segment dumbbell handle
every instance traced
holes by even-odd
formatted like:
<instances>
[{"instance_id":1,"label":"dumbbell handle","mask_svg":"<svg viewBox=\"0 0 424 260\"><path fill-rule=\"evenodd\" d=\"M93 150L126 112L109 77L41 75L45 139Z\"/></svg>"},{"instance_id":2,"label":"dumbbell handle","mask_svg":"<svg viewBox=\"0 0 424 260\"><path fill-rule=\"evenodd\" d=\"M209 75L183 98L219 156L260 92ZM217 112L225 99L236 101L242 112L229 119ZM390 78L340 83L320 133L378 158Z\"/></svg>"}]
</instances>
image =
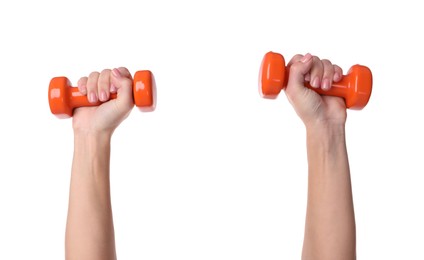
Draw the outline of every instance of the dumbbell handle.
<instances>
[{"instance_id":1,"label":"dumbbell handle","mask_svg":"<svg viewBox=\"0 0 424 260\"><path fill-rule=\"evenodd\" d=\"M305 81L304 86L316 92L321 95L332 96L340 97L345 98L347 93L347 89L350 87L350 83L351 81L350 77L355 75L346 74L348 75L343 75L340 81L336 82L332 82L331 87L329 90L324 90L321 88L315 88L311 86L309 82ZM286 84L282 86L284 87L282 88L287 88L287 84ZM289 71L289 68L286 68L287 71ZM353 65L356 66L361 66L359 65ZM289 78L288 76L287 79Z\"/></svg>"},{"instance_id":2,"label":"dumbbell handle","mask_svg":"<svg viewBox=\"0 0 424 260\"><path fill-rule=\"evenodd\" d=\"M82 107L86 107L97 106L101 105L103 102L98 100L97 102L92 103L88 101L88 99L87 95L82 95L77 87L72 87L68 90L70 106L74 108ZM110 96L109 100L115 99L117 98L117 94L115 93L111 93Z\"/></svg>"}]
</instances>

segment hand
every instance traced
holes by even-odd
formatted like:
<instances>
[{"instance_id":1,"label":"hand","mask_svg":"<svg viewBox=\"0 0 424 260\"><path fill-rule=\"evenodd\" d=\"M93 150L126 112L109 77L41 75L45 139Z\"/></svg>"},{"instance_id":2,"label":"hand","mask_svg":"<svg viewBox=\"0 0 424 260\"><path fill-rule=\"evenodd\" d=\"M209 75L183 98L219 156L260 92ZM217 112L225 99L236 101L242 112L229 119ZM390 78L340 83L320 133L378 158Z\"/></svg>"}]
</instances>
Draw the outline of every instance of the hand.
<instances>
[{"instance_id":1,"label":"hand","mask_svg":"<svg viewBox=\"0 0 424 260\"><path fill-rule=\"evenodd\" d=\"M75 132L80 131L97 134L98 133L106 133L111 135L116 128L130 113L134 105L132 93L132 76L126 68L121 67L113 70L106 69L101 72L93 72L87 77L82 77L78 82L78 86L80 93L87 96L89 102L94 103L98 101L104 102L100 106L90 107L82 107L75 109L73 117L73 128ZM109 101L110 93L117 93L117 98Z\"/></svg>"},{"instance_id":2,"label":"hand","mask_svg":"<svg viewBox=\"0 0 424 260\"><path fill-rule=\"evenodd\" d=\"M311 86L315 88L320 88L324 90L329 90L333 82L337 82L341 80L343 73L340 67L332 64L329 60L319 58L308 53L305 55L295 55L288 64L290 74L288 84L285 92L290 102L298 115L304 123L307 129L319 125L340 125L344 126L347 118L345 101L339 97L325 96L321 96L314 91L304 86L305 81L309 81Z\"/></svg>"}]
</instances>

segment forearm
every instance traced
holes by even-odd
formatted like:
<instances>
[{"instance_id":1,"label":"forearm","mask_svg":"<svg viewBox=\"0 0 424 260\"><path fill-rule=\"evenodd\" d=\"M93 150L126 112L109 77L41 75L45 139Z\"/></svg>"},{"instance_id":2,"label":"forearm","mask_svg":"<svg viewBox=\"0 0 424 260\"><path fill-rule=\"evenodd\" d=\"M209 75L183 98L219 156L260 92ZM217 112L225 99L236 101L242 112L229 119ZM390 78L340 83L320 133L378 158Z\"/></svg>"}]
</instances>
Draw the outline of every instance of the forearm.
<instances>
[{"instance_id":1,"label":"forearm","mask_svg":"<svg viewBox=\"0 0 424 260\"><path fill-rule=\"evenodd\" d=\"M344 125L332 126L309 128L307 130L307 142L309 173L308 184L308 199L304 242L302 259L324 259L328 260L335 259L355 259L356 249L355 224L350 174L345 139Z\"/></svg>"},{"instance_id":2,"label":"forearm","mask_svg":"<svg viewBox=\"0 0 424 260\"><path fill-rule=\"evenodd\" d=\"M113 223L110 194L109 170L110 160L110 134L99 134L75 133L74 140L75 144L71 178L68 216L66 230L66 259L116 259Z\"/></svg>"}]
</instances>

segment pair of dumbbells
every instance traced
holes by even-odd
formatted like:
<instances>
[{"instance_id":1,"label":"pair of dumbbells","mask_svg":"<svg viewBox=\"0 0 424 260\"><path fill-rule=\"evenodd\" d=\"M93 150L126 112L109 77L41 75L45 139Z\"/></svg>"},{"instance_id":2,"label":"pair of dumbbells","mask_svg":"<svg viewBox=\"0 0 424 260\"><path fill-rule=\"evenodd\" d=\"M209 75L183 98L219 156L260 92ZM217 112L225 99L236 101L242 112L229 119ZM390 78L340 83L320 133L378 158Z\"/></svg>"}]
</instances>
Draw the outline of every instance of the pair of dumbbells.
<instances>
[{"instance_id":1,"label":"pair of dumbbells","mask_svg":"<svg viewBox=\"0 0 424 260\"><path fill-rule=\"evenodd\" d=\"M81 94L77 87L71 87L70 81L65 77L55 77L50 81L48 97L50 109L53 114L60 118L67 118L72 117L74 109L79 107L98 106L103 103L100 100L95 103L89 103L87 96ZM155 107L155 85L154 78L151 71L145 70L135 72L133 79L133 95L134 103L141 111L152 111ZM117 98L117 94L115 93L110 95L110 99L114 99Z\"/></svg>"},{"instance_id":2,"label":"pair of dumbbells","mask_svg":"<svg viewBox=\"0 0 424 260\"><path fill-rule=\"evenodd\" d=\"M322 95L335 96L344 98L347 108L359 110L366 106L370 98L372 90L372 74L369 68L361 65L355 65L350 68L347 75L344 75L340 81L332 84L331 89L327 91L319 88L312 88L308 82L304 85ZM78 88L71 87L69 80L65 77L56 77L51 80L49 88L49 104L52 113L60 118L66 118L72 116L74 108L86 106L98 106L102 102L92 103L88 102L87 97L80 94ZM288 78L288 72L285 63L284 57L279 53L269 52L264 57L261 65L259 89L263 97L268 98L274 98L287 86ZM133 83L133 96L135 105L141 109L146 111L153 110L154 106L155 88L152 73L147 70L135 72ZM111 99L116 98L116 94L111 94Z\"/></svg>"}]
</instances>

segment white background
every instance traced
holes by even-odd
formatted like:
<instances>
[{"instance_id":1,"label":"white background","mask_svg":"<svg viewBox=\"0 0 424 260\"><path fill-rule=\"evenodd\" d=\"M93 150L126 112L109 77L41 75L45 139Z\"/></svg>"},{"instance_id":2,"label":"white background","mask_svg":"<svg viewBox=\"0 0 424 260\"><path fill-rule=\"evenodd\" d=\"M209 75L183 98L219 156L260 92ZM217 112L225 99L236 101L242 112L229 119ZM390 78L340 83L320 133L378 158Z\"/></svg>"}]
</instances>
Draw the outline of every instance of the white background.
<instances>
[{"instance_id":1,"label":"white background","mask_svg":"<svg viewBox=\"0 0 424 260\"><path fill-rule=\"evenodd\" d=\"M424 259L423 167L423 61L423 14L418 1L186 1L24 1L0 2L0 68L2 96L0 106L0 259L64 259L64 237L73 146L71 119L59 120L50 113L47 98L48 83L53 76L66 76L73 82L95 70L125 66L132 71L148 69L154 73L158 90L158 105L154 113L140 113L136 108L113 136L111 165L112 195L118 258L127 259L300 259L306 204L307 166L304 128L283 93L277 100L262 100L257 93L258 71L263 55L270 50L282 53L288 59L298 53L311 53L341 66L345 72L356 63L370 67L374 77L374 89L368 106L361 111L348 111L347 138L352 177L357 227L358 259Z\"/></svg>"}]
</instances>

